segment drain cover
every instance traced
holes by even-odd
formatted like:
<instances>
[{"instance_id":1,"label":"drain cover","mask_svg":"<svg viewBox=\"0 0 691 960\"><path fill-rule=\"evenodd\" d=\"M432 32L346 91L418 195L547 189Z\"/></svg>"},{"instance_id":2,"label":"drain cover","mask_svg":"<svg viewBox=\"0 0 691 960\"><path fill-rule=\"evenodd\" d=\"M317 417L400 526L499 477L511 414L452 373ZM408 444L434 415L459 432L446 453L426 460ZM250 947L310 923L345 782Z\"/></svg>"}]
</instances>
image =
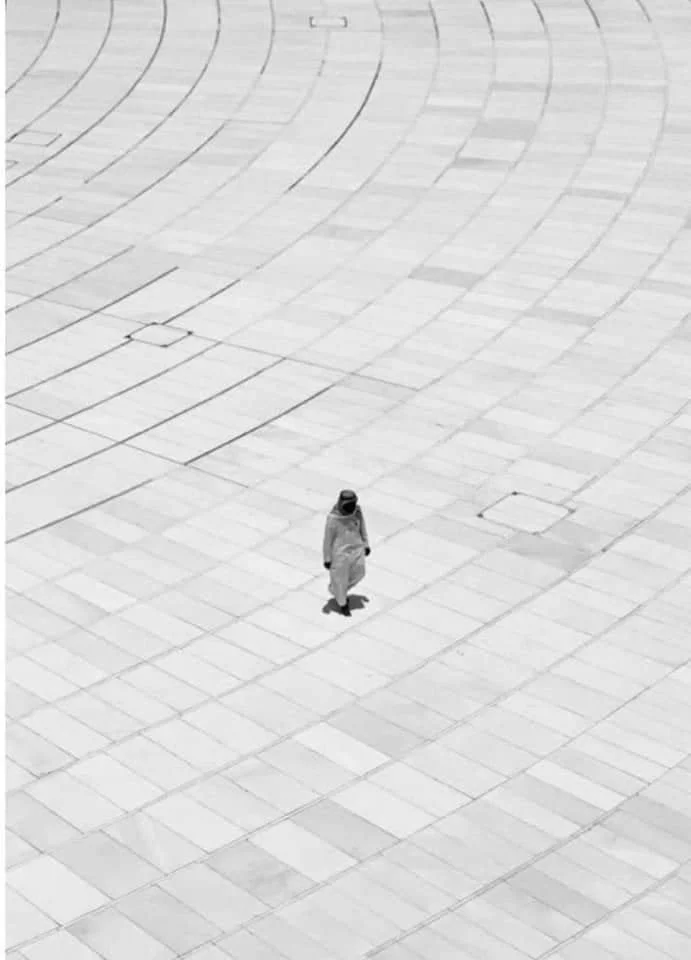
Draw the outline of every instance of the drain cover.
<instances>
[{"instance_id":1,"label":"drain cover","mask_svg":"<svg viewBox=\"0 0 691 960\"><path fill-rule=\"evenodd\" d=\"M494 522L526 532L537 533L542 532L570 513L570 509L529 495L513 492L483 511L478 515Z\"/></svg>"},{"instance_id":2,"label":"drain cover","mask_svg":"<svg viewBox=\"0 0 691 960\"><path fill-rule=\"evenodd\" d=\"M27 129L19 132L12 137L10 142L18 145L48 147L60 137L60 133Z\"/></svg>"},{"instance_id":3,"label":"drain cover","mask_svg":"<svg viewBox=\"0 0 691 960\"><path fill-rule=\"evenodd\" d=\"M162 324L153 323L143 327L135 332L127 335L125 339L134 340L161 347L167 347L190 335L191 331Z\"/></svg>"}]
</instances>

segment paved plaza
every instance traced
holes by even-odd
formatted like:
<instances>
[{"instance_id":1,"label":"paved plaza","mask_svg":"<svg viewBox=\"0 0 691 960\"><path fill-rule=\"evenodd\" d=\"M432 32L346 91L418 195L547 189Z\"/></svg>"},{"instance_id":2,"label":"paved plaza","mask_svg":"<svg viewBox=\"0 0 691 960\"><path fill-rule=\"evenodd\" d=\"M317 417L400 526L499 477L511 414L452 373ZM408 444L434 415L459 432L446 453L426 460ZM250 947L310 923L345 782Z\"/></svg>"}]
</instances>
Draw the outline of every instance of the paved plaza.
<instances>
[{"instance_id":1,"label":"paved plaza","mask_svg":"<svg viewBox=\"0 0 691 960\"><path fill-rule=\"evenodd\" d=\"M689 960L691 940L691 8L689 0L97 0L8 0L7 55L7 511L7 942L9 960ZM324 521L342 487L358 491L372 541L366 579L354 589L349 619L329 599L322 555Z\"/></svg>"}]
</instances>

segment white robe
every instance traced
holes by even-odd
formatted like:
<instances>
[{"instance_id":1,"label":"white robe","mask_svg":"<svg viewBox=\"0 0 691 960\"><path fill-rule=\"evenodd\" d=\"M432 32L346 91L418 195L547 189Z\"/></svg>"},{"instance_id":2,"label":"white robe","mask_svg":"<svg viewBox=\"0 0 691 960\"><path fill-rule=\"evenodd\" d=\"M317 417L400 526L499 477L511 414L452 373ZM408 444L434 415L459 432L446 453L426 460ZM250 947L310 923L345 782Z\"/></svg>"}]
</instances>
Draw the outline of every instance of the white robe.
<instances>
[{"instance_id":1,"label":"white robe","mask_svg":"<svg viewBox=\"0 0 691 960\"><path fill-rule=\"evenodd\" d=\"M348 516L342 514L335 507L327 518L323 546L324 562L331 562L329 589L339 606L343 606L346 602L348 590L363 579L365 575L365 548L369 546L364 518L360 508L356 507L355 513Z\"/></svg>"}]
</instances>

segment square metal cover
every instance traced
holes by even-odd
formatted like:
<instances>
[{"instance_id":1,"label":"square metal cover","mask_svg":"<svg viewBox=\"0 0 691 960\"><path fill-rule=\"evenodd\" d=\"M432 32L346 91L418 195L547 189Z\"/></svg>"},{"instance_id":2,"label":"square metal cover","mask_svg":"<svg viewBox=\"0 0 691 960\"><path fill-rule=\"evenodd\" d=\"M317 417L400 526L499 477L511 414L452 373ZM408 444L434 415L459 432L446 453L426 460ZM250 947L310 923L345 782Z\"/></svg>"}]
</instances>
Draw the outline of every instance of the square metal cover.
<instances>
[{"instance_id":1,"label":"square metal cover","mask_svg":"<svg viewBox=\"0 0 691 960\"><path fill-rule=\"evenodd\" d=\"M569 508L525 494L513 492L478 514L490 521L530 533L541 533L572 512Z\"/></svg>"},{"instance_id":2,"label":"square metal cover","mask_svg":"<svg viewBox=\"0 0 691 960\"><path fill-rule=\"evenodd\" d=\"M47 147L56 141L61 135L56 132L44 131L27 129L19 132L10 139L10 143L21 145Z\"/></svg>"},{"instance_id":3,"label":"square metal cover","mask_svg":"<svg viewBox=\"0 0 691 960\"><path fill-rule=\"evenodd\" d=\"M163 324L152 323L141 328L133 333L126 335L126 339L138 341L165 348L191 335L191 331Z\"/></svg>"}]
</instances>

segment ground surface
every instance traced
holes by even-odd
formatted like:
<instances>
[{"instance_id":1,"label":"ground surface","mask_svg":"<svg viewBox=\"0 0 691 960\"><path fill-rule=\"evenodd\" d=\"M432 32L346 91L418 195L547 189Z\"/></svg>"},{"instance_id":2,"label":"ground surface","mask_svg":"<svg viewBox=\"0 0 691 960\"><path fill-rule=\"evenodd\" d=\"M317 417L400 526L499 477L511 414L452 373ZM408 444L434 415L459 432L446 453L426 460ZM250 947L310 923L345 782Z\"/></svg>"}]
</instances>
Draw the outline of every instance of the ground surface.
<instances>
[{"instance_id":1,"label":"ground surface","mask_svg":"<svg viewBox=\"0 0 691 960\"><path fill-rule=\"evenodd\" d=\"M326 7L298 0L10 0L8 18L9 563L8 702L9 949L12 960L345 960L375 956L384 960L687 960L691 949L691 769L690 650L691 310L691 4L686 0L349 0ZM325 515L342 485L360 491L375 549L351 621L329 610L319 548Z\"/></svg>"}]
</instances>

